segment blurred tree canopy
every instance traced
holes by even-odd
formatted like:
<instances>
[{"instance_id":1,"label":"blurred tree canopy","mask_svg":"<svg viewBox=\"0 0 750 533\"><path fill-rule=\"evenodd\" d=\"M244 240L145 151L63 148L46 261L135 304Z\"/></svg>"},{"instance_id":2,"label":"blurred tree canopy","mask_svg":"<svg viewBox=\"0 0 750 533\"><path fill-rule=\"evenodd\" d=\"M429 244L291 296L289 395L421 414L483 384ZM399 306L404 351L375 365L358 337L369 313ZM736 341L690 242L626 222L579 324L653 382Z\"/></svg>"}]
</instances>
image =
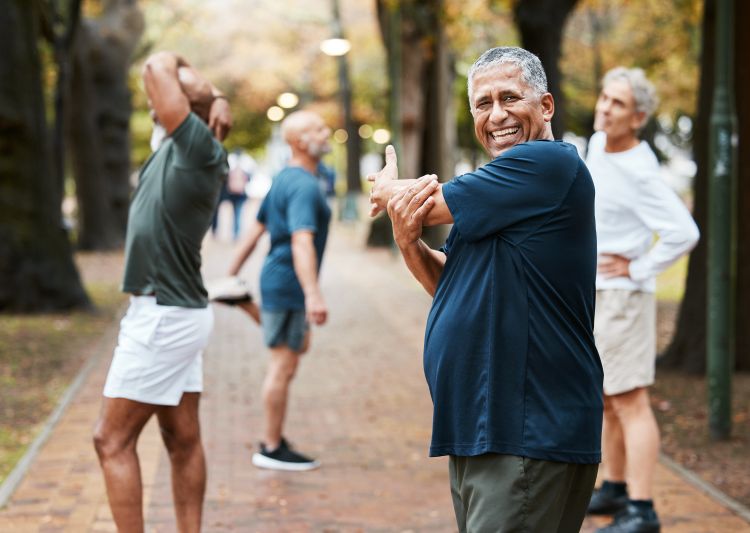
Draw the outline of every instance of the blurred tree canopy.
<instances>
[{"instance_id":1,"label":"blurred tree canopy","mask_svg":"<svg viewBox=\"0 0 750 533\"><path fill-rule=\"evenodd\" d=\"M54 34L49 7L83 5L83 17L66 62L50 43L34 50L40 90L28 90L40 98L39 102L24 101L50 114L54 101L69 101L67 139L78 199L78 246L94 248L116 246L121 239L128 193L127 174L147 158L151 124L140 79L141 62L152 51L170 49L181 54L226 92L233 104L235 127L226 147L261 151L273 128L265 114L281 92L290 91L300 95L300 106L314 107L335 128L342 127L335 59L320 52L320 43L331 35L331 6L329 0L224 0L212 2L197 0L38 0L12 3L14 11L36 18L32 30L54 44ZM351 71L354 117L357 122L383 128L388 122L389 81L387 52L378 18L378 7L400 8L410 30L402 33L402 68L419 59L417 83L424 99L400 102L403 117L412 116L408 124L421 124L412 138L420 148L403 161L414 173L435 172L450 178L453 160L462 159L477 165L483 157L475 141L466 96L466 71L479 54L491 46L527 44L531 30L552 33L551 62L559 55L561 122L578 135L589 136L599 80L606 70L618 65L643 67L661 94L658 125L669 134L677 118L683 115L695 120L703 1L697 0L574 0L547 2L540 0L340 0L343 28L352 45L348 57ZM56 175L60 153L45 127L35 151L50 175ZM63 187L59 177L45 193L50 217L60 219L58 206ZM10 50L21 42L19 31L3 36ZM11 53L1 59L4 69L10 68ZM364 150L380 149L367 139Z\"/></svg>"},{"instance_id":2,"label":"blurred tree canopy","mask_svg":"<svg viewBox=\"0 0 750 533\"><path fill-rule=\"evenodd\" d=\"M561 94L566 100L560 118L566 129L587 137L590 133L599 80L605 71L617 65L641 66L656 84L662 100L660 114L668 130L680 115L695 116L702 0L566 0L567 18L564 25L558 2L550 2L550 7L538 0L442 0L437 26L427 30L426 43L443 33L455 70L454 92L458 145L470 159L477 156L465 90L465 75L471 63L488 47L521 44L523 39L519 26L559 29L561 36L559 65ZM206 2L198 0L140 0L147 22L139 56L144 57L143 50L171 49L182 53L231 95L239 121L227 144L252 149L262 147L271 130L264 113L282 91L293 91L301 96L300 105L313 105L335 128L342 125L337 97L336 61L320 52L319 43L330 36L330 0L292 0L282 3L271 0ZM341 12L344 29L353 46L349 54L353 87L355 121L379 127L387 124L388 90L386 50L379 31L376 8L380 4L408 8L413 2L421 12L429 12L432 3L407 0L341 0ZM145 143L151 124L139 115L145 108L142 91L137 91L133 130L138 140L134 157L137 164L148 154ZM139 64L137 60L132 71L131 87L138 87Z\"/></svg>"}]
</instances>

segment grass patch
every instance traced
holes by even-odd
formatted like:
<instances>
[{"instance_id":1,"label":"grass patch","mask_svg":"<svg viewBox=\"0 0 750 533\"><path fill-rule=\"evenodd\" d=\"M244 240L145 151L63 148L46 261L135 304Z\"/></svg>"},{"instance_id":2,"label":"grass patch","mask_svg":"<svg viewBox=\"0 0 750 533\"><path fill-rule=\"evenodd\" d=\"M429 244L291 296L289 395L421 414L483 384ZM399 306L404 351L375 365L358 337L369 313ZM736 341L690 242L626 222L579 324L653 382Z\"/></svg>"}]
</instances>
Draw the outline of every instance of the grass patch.
<instances>
[{"instance_id":1,"label":"grass patch","mask_svg":"<svg viewBox=\"0 0 750 533\"><path fill-rule=\"evenodd\" d=\"M37 433L39 428L55 407L59 399L90 354L90 347L113 322L126 299L125 295L119 292L117 284L110 282L89 283L86 288L97 310L93 312L75 312L32 315L3 315L0 319L0 406L0 482L6 477Z\"/></svg>"},{"instance_id":2,"label":"grass patch","mask_svg":"<svg viewBox=\"0 0 750 533\"><path fill-rule=\"evenodd\" d=\"M661 301L674 302L679 303L683 297L687 273L689 256L685 255L658 276L656 294L657 300Z\"/></svg>"}]
</instances>

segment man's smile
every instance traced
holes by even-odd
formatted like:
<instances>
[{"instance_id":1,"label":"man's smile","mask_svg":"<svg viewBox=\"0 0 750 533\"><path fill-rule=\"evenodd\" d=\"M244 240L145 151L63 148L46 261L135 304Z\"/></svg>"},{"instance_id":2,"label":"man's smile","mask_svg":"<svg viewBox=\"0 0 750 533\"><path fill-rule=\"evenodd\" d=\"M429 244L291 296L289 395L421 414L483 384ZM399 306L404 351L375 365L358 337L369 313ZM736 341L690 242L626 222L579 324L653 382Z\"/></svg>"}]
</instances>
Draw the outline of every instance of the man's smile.
<instances>
[{"instance_id":1,"label":"man's smile","mask_svg":"<svg viewBox=\"0 0 750 533\"><path fill-rule=\"evenodd\" d=\"M490 133L494 140L499 140L505 137L513 135L517 133L521 128L517 126L515 127L506 128L504 129L495 131Z\"/></svg>"}]
</instances>

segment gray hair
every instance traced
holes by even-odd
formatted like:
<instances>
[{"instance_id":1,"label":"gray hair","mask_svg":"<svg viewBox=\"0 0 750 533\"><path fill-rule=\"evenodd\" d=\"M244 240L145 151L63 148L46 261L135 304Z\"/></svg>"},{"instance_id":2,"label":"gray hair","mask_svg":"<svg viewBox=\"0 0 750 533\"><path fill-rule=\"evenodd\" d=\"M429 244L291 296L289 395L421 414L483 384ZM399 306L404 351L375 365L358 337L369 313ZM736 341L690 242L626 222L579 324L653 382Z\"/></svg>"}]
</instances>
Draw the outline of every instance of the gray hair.
<instances>
[{"instance_id":1,"label":"gray hair","mask_svg":"<svg viewBox=\"0 0 750 533\"><path fill-rule=\"evenodd\" d=\"M540 96L548 91L546 74L538 57L532 53L520 47L495 47L484 52L469 69L467 86L470 105L473 109L472 97L473 89L473 79L477 72L504 64L513 64L520 68L523 80Z\"/></svg>"},{"instance_id":2,"label":"gray hair","mask_svg":"<svg viewBox=\"0 0 750 533\"><path fill-rule=\"evenodd\" d=\"M637 111L646 114L642 125L645 125L658 106L658 98L655 87L647 78L643 70L639 68L626 68L621 66L609 70L604 76L602 82L603 87L613 81L624 81L629 85L632 91Z\"/></svg>"}]
</instances>

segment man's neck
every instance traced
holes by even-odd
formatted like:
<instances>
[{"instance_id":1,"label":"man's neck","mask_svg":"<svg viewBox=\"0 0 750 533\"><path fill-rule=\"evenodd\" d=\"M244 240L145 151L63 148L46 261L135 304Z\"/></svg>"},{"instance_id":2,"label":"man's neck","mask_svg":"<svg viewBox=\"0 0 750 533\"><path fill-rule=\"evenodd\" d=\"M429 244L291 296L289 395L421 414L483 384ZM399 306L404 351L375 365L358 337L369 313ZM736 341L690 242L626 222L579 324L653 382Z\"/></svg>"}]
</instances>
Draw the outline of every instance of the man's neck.
<instances>
[{"instance_id":1,"label":"man's neck","mask_svg":"<svg viewBox=\"0 0 750 533\"><path fill-rule=\"evenodd\" d=\"M627 135L618 137L614 137L609 135L606 136L605 152L612 153L623 152L631 149L637 146L640 142L637 136L633 135Z\"/></svg>"},{"instance_id":2,"label":"man's neck","mask_svg":"<svg viewBox=\"0 0 750 533\"><path fill-rule=\"evenodd\" d=\"M288 162L288 166L294 166L301 167L306 170L312 174L316 173L319 160L308 155L303 153L294 153Z\"/></svg>"}]
</instances>

